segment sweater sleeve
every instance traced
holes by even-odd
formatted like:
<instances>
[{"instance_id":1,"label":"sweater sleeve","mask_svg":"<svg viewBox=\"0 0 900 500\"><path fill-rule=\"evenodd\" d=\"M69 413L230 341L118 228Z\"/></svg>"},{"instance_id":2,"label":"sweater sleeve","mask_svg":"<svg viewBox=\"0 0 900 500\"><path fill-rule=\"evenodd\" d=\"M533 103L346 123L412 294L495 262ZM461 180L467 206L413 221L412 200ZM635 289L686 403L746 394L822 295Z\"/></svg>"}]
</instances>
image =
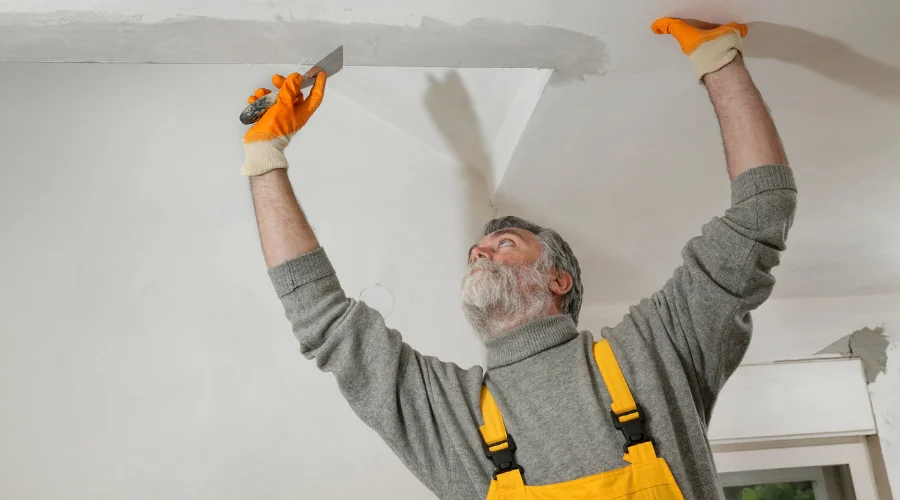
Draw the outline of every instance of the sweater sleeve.
<instances>
[{"instance_id":1,"label":"sweater sleeve","mask_svg":"<svg viewBox=\"0 0 900 500\"><path fill-rule=\"evenodd\" d=\"M796 205L796 188L791 169L783 165L767 165L747 170L732 182L731 208L702 227L702 235L689 240L682 252L683 264L676 269L671 279L643 305L656 310L642 311L648 314L658 314L670 342L681 361L681 365L694 372L691 376L697 383L695 397L704 405L707 418L722 386L738 366L748 348L752 329L751 313L770 296L775 280L770 271L779 264L780 252L785 250L788 231L792 224Z\"/></svg>"},{"instance_id":2,"label":"sweater sleeve","mask_svg":"<svg viewBox=\"0 0 900 500\"><path fill-rule=\"evenodd\" d=\"M319 369L334 374L341 392L357 415L381 436L403 462L429 489L440 495L446 481L443 473L447 470L448 439L433 408L443 406L444 401L434 401L444 393L439 386L438 373L453 373L460 370L454 365L421 355L404 342L397 331L388 328L380 314L363 303L347 298L323 249L320 248L270 269L270 277L282 302L304 356L315 360Z\"/></svg>"}]
</instances>

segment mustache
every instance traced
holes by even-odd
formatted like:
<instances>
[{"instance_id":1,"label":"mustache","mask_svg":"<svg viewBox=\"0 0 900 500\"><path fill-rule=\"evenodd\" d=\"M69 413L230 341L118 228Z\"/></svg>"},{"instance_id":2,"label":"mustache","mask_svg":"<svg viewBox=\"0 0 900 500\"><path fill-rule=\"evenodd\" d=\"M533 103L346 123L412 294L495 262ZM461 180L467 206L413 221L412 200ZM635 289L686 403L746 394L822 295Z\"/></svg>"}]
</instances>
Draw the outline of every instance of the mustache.
<instances>
[{"instance_id":1,"label":"mustache","mask_svg":"<svg viewBox=\"0 0 900 500\"><path fill-rule=\"evenodd\" d=\"M468 265L468 271L470 272L474 270L488 270L497 271L505 269L515 268L516 266L508 264L505 264L487 259L483 258L475 261Z\"/></svg>"}]
</instances>

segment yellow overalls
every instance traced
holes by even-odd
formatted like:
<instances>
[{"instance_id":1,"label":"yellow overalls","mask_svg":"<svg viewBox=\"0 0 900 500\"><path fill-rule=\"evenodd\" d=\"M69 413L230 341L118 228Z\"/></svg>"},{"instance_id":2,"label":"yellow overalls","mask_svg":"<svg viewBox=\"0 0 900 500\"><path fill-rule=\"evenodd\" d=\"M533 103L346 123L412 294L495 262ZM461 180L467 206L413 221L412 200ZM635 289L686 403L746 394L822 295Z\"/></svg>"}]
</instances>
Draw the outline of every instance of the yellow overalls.
<instances>
[{"instance_id":1,"label":"yellow overalls","mask_svg":"<svg viewBox=\"0 0 900 500\"><path fill-rule=\"evenodd\" d=\"M594 356L605 384L610 394L613 425L622 431L626 438L624 460L632 464L623 468L561 483L537 486L525 486L521 468L517 465L513 456L516 446L512 436L507 435L500 411L486 386L482 386L481 403L484 424L480 429L484 442L485 452L496 466L486 500L650 500L683 500L683 497L665 460L656 456L652 441L643 431L644 412L635 402L609 344L605 339L594 344Z\"/></svg>"}]
</instances>

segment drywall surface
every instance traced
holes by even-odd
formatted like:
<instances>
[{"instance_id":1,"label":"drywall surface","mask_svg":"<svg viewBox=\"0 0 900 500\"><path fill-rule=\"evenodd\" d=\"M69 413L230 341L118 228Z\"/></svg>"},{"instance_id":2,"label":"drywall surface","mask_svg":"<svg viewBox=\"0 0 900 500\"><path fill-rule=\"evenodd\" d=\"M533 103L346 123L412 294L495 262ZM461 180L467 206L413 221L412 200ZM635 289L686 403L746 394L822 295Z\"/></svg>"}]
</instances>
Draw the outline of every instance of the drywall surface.
<instances>
[{"instance_id":1,"label":"drywall surface","mask_svg":"<svg viewBox=\"0 0 900 500\"><path fill-rule=\"evenodd\" d=\"M36 2L25 0L1 0L0 9L12 12L28 12L50 14L66 11L83 14L122 15L134 15L147 22L170 20L194 16L233 20L272 21L298 18L323 19L346 23L364 18L379 24L413 24L424 15L438 16L456 20L464 19L472 13L471 6L462 1L457 9L450 5L438 3L421 3L414 0L398 0L390 3L355 0L333 0L325 3L320 0L221 0L214 2L203 0L116 0L43 0ZM500 0L489 5L481 6L485 15L519 12L519 16L530 16L534 11L521 8L521 4L512 0Z\"/></svg>"},{"instance_id":2,"label":"drywall surface","mask_svg":"<svg viewBox=\"0 0 900 500\"><path fill-rule=\"evenodd\" d=\"M373 433L356 419L331 379L301 355L264 269L246 178L240 177L242 125L236 120L248 93L284 67L216 66L0 64L0 92L6 104L0 135L4 180L0 185L0 452L0 499L123 498L134 499L365 498L423 498L429 495ZM482 180L329 89L322 107L288 149L295 189L351 297L377 283L391 290L396 302L388 320L415 348L467 366L481 362L482 350L456 305L468 247L491 212Z\"/></svg>"},{"instance_id":3,"label":"drywall surface","mask_svg":"<svg viewBox=\"0 0 900 500\"><path fill-rule=\"evenodd\" d=\"M753 315L754 329L753 339L744 360L745 364L767 363L786 360L810 358L830 345L836 344L846 337L848 342L854 332L863 332L863 345L883 345L876 337L889 342L885 351L886 363L883 372L875 372L874 381L869 384L869 392L884 461L894 496L900 491L900 333L900 295L829 297L797 299L772 299L762 305ZM583 328L596 330L605 325L616 325L627 311L628 303L586 306L582 312L580 322Z\"/></svg>"}]
</instances>

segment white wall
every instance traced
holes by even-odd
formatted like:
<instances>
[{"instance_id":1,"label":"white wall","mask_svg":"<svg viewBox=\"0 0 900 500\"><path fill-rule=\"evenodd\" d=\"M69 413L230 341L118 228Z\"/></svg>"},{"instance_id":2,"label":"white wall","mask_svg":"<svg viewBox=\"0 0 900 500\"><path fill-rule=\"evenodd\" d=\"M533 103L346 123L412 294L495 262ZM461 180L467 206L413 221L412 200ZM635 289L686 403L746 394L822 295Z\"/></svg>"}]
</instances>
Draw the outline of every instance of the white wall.
<instances>
[{"instance_id":1,"label":"white wall","mask_svg":"<svg viewBox=\"0 0 900 500\"><path fill-rule=\"evenodd\" d=\"M330 378L301 356L267 277L257 237L246 179L239 177L242 127L236 119L250 90L265 83L275 68L238 66L6 65L0 65L0 93L5 103L0 132L3 178L0 188L0 465L0 499L80 499L421 498L427 494L372 432L357 421ZM398 303L389 320L416 348L468 366L481 360L481 348L455 305L467 247L490 212L482 182L334 92L327 92L323 106L288 150L295 189L351 296L377 282L392 290Z\"/></svg>"},{"instance_id":2,"label":"white wall","mask_svg":"<svg viewBox=\"0 0 900 500\"><path fill-rule=\"evenodd\" d=\"M807 358L842 337L862 328L882 326L891 343L888 349L888 364L885 372L880 374L868 387L886 469L895 495L900 491L900 295L875 295L870 296L793 299L774 299L767 302L754 314L754 336L743 363L764 363L797 358ZM585 307L580 322L582 328L598 330L603 326L617 324L626 313L629 303Z\"/></svg>"}]
</instances>

